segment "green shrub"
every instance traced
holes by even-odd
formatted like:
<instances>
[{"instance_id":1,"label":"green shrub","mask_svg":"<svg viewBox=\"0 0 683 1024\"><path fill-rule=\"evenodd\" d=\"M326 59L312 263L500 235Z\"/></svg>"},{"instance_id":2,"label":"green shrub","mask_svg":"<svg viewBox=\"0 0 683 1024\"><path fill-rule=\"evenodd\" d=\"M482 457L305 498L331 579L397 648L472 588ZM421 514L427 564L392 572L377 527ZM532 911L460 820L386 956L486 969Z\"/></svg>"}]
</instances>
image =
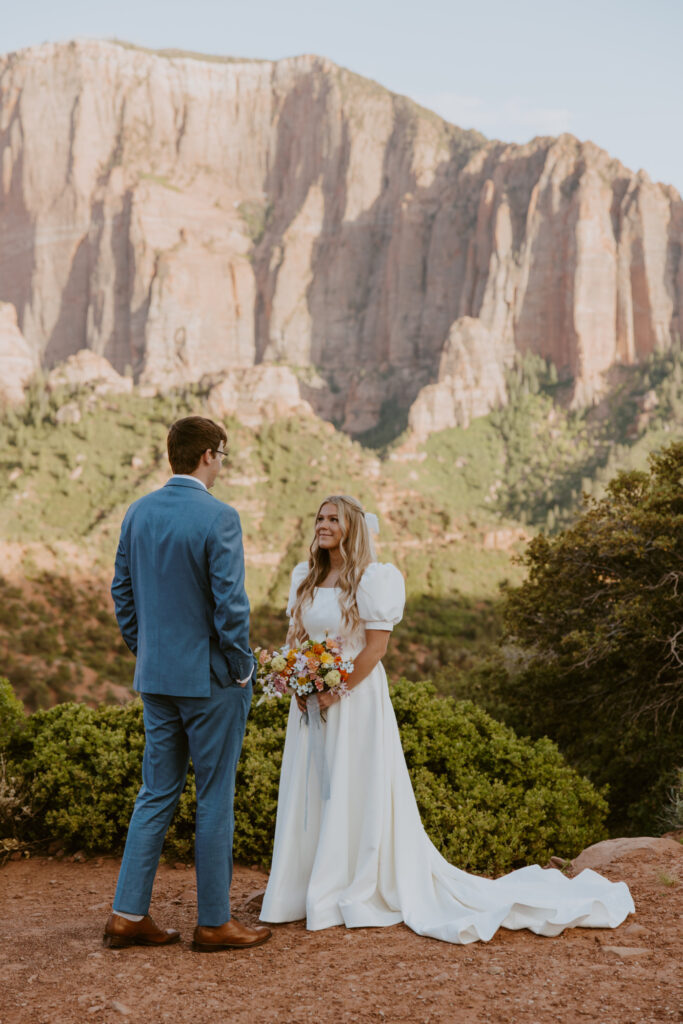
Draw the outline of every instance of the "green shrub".
<instances>
[{"instance_id":1,"label":"green shrub","mask_svg":"<svg viewBox=\"0 0 683 1024\"><path fill-rule=\"evenodd\" d=\"M25 725L26 721L22 703L16 697L12 687L6 678L0 676L0 752L7 752Z\"/></svg>"},{"instance_id":2,"label":"green shrub","mask_svg":"<svg viewBox=\"0 0 683 1024\"><path fill-rule=\"evenodd\" d=\"M461 868L496 873L559 853L569 857L604 835L602 822L608 809L604 798L565 764L551 741L526 742L471 703L438 698L431 683L411 684L404 681L393 690L393 698L407 759L425 827L442 853ZM121 848L140 779L143 739L140 701L121 707L92 708L68 703L34 714L17 740L10 741L10 752L24 779L36 817L27 826L28 838L62 838L70 848L117 851ZM287 708L286 702L252 708L238 770L235 799L236 828L234 852L237 860L267 866L271 857ZM195 791L192 771L167 838L165 853L171 858L190 859L193 847Z\"/></svg>"},{"instance_id":3,"label":"green shrub","mask_svg":"<svg viewBox=\"0 0 683 1024\"><path fill-rule=\"evenodd\" d=\"M451 862L464 869L498 873L533 862L545 863L553 853L571 858L586 846L605 837L604 820L608 809L605 797L567 765L554 743L544 738L533 743L523 739L470 702L436 698L434 687L430 683L411 684L404 680L391 693L406 758L425 829L441 853Z\"/></svg>"},{"instance_id":4,"label":"green shrub","mask_svg":"<svg viewBox=\"0 0 683 1024\"><path fill-rule=\"evenodd\" d=\"M567 758L599 785L609 784L613 810L610 826L622 834L645 834L658 828L668 789L674 784L682 753L680 712L683 705L683 596L683 442L678 441L650 459L650 472L621 473L609 484L605 499L588 501L577 523L555 538L536 537L530 544L524 558L529 577L522 586L508 592L505 611L509 637L523 653L518 670L511 672L502 694L509 722L519 731L554 736Z\"/></svg>"},{"instance_id":5,"label":"green shrub","mask_svg":"<svg viewBox=\"0 0 683 1024\"><path fill-rule=\"evenodd\" d=\"M32 715L21 738L21 747L9 753L28 783L32 806L37 816L33 838L60 838L67 846L89 850L118 850L125 835L132 807L140 782L144 738L141 701L135 701L125 706L103 706L93 709L83 704L64 703Z\"/></svg>"},{"instance_id":6,"label":"green shrub","mask_svg":"<svg viewBox=\"0 0 683 1024\"><path fill-rule=\"evenodd\" d=\"M8 680L0 676L0 860L10 852L20 846L18 838L28 827L33 814L26 781L20 769L8 759L7 753L11 747L18 748L27 722L22 704L16 697Z\"/></svg>"},{"instance_id":7,"label":"green shrub","mask_svg":"<svg viewBox=\"0 0 683 1024\"><path fill-rule=\"evenodd\" d=\"M271 204L266 202L261 202L254 200L243 200L238 207L238 211L244 223L246 233L256 247L261 240L265 232L272 209Z\"/></svg>"}]
</instances>

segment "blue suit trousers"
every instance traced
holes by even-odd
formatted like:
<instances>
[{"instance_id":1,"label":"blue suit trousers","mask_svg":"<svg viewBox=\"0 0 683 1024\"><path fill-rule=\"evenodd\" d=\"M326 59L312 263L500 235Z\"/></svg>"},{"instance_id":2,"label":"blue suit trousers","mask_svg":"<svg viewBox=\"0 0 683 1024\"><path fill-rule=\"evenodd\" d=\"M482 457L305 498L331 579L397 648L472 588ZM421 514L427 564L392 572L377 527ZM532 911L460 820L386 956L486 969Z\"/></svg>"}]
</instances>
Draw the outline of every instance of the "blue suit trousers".
<instances>
[{"instance_id":1,"label":"blue suit trousers","mask_svg":"<svg viewBox=\"0 0 683 1024\"><path fill-rule=\"evenodd\" d=\"M148 914L153 884L165 836L184 786L190 757L195 771L197 798L195 842L195 860L199 925L218 926L230 919L229 892L232 874L232 852L234 825L234 791L236 771L252 696L252 684L221 687L212 679L210 696L195 698L142 693L146 743L143 761L142 783L130 822L114 903L115 910L132 914Z\"/></svg>"}]
</instances>

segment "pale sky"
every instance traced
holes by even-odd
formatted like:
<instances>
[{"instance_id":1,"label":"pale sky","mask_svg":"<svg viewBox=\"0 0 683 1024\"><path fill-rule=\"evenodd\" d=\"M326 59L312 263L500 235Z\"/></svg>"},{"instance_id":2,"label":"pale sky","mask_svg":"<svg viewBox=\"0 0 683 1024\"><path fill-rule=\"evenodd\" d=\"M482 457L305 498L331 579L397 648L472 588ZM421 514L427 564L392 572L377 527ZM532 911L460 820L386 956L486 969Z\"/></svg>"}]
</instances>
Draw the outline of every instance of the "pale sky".
<instances>
[{"instance_id":1,"label":"pale sky","mask_svg":"<svg viewBox=\"0 0 683 1024\"><path fill-rule=\"evenodd\" d=\"M274 59L305 53L320 54L399 93L406 94L464 128L476 128L488 137L517 142L565 131L598 144L633 170L645 169L652 178L683 189L683 134L681 128L683 97L683 0L412 0L346 0L336 3L306 0L117 0L101 4L93 0L2 0L0 52L77 37L118 38L153 48L178 48L230 56Z\"/></svg>"}]
</instances>

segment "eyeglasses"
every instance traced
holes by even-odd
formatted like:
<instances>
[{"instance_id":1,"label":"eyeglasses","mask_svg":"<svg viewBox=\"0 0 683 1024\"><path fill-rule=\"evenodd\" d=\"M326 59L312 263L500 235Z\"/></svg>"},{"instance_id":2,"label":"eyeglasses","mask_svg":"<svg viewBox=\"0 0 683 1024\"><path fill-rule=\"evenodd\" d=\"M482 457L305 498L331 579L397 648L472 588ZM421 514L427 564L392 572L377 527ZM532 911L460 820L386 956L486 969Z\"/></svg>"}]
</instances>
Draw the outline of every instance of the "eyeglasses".
<instances>
[{"instance_id":1,"label":"eyeglasses","mask_svg":"<svg viewBox=\"0 0 683 1024\"><path fill-rule=\"evenodd\" d=\"M220 456L222 457L226 457L230 454L228 452L223 450L217 449L212 449L211 451L215 454Z\"/></svg>"}]
</instances>

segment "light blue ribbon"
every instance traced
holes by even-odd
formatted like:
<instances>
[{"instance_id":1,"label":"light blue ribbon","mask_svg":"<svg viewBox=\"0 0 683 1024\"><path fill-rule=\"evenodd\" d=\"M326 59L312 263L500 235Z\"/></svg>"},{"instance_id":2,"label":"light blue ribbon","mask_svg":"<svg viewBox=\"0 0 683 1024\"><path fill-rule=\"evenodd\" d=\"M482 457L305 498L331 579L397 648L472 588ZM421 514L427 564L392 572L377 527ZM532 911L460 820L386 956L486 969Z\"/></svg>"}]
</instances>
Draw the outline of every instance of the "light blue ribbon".
<instances>
[{"instance_id":1,"label":"light blue ribbon","mask_svg":"<svg viewBox=\"0 0 683 1024\"><path fill-rule=\"evenodd\" d=\"M330 796L330 786L329 775L325 753L323 722L321 718L318 695L313 694L308 696L306 706L306 716L309 734L306 771L306 786L304 820L304 830L307 832L310 769L312 759L314 762L315 770L320 782L322 800L327 801Z\"/></svg>"}]
</instances>

